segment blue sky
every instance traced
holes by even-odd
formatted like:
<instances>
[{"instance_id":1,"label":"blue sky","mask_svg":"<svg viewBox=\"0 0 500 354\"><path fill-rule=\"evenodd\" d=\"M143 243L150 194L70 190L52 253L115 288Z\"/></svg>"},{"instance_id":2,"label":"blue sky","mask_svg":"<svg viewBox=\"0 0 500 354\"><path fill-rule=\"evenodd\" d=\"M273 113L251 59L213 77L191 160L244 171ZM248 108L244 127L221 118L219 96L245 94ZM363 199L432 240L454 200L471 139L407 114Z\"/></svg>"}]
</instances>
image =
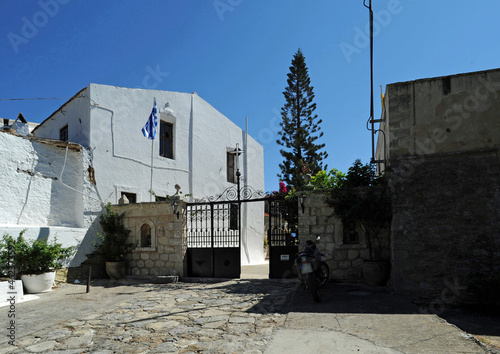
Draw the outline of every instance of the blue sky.
<instances>
[{"instance_id":1,"label":"blue sky","mask_svg":"<svg viewBox=\"0 0 500 354\"><path fill-rule=\"evenodd\" d=\"M304 54L316 96L317 114L323 121L323 141L329 154L326 164L345 172L357 157L368 163L371 156L371 137L365 126L369 117L370 81L368 35L368 11L361 0L176 0L31 0L0 0L0 98L70 97L90 83L197 93L243 129L248 116L250 134L265 147L265 187L267 191L278 189L278 165L282 160L276 140L286 78L293 55L300 46ZM466 1L459 0L373 0L375 19L374 69L375 117L380 117L380 86L396 82L496 68L500 67L500 48L498 44L500 4L497 0ZM41 122L67 100L0 101L0 117L15 119L20 111L29 121Z\"/></svg>"}]
</instances>

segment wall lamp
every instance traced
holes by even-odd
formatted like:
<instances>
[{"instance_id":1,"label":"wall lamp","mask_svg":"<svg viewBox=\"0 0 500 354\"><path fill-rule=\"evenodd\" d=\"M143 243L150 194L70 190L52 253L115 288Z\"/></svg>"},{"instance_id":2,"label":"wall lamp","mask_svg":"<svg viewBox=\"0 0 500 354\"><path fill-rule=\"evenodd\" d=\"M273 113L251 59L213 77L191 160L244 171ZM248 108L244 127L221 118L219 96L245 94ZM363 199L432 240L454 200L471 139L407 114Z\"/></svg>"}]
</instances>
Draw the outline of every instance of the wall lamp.
<instances>
[{"instance_id":1,"label":"wall lamp","mask_svg":"<svg viewBox=\"0 0 500 354\"><path fill-rule=\"evenodd\" d=\"M173 207L173 213L176 214L177 218L178 220L179 218L179 213L178 206L179 206L176 199L175 198L172 205Z\"/></svg>"},{"instance_id":2,"label":"wall lamp","mask_svg":"<svg viewBox=\"0 0 500 354\"><path fill-rule=\"evenodd\" d=\"M302 193L299 197L299 202L301 206L302 212L303 214L305 211L304 198L305 198L303 194Z\"/></svg>"}]
</instances>

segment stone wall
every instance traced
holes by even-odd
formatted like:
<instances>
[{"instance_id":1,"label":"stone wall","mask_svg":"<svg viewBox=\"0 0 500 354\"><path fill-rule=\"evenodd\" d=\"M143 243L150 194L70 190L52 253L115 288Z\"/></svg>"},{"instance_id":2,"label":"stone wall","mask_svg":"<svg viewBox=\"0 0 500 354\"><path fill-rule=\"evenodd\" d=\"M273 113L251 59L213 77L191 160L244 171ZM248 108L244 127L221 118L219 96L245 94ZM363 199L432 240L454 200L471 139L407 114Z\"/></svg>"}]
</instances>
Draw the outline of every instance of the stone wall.
<instances>
[{"instance_id":1,"label":"stone wall","mask_svg":"<svg viewBox=\"0 0 500 354\"><path fill-rule=\"evenodd\" d=\"M481 271L491 274L495 267L500 271L500 168L497 149L449 154L437 154L433 156L393 159L391 163L393 174L393 220L392 227L393 263L392 280L395 290L407 294L412 298L427 301L432 300L457 303L471 300L470 289L475 280L474 274ZM412 173L408 175L408 165L412 166Z\"/></svg>"},{"instance_id":2,"label":"stone wall","mask_svg":"<svg viewBox=\"0 0 500 354\"><path fill-rule=\"evenodd\" d=\"M482 300L476 296L474 287L484 274L491 279L500 266L500 131L500 69L484 71L391 84L387 86L382 128L388 140L379 139L380 159L383 150L380 145L384 143L388 166L392 171L391 186L393 194L392 253L392 283L396 291L407 295L413 299L447 304ZM489 288L488 282L482 282L483 287Z\"/></svg>"},{"instance_id":3,"label":"stone wall","mask_svg":"<svg viewBox=\"0 0 500 354\"><path fill-rule=\"evenodd\" d=\"M386 123L381 127L385 129L386 143L386 149L389 159L404 156L419 156L438 153L466 152L480 149L500 147L500 126L498 114L500 107L500 69L491 70L391 84L387 86L385 104L386 108L384 118Z\"/></svg>"},{"instance_id":4,"label":"stone wall","mask_svg":"<svg viewBox=\"0 0 500 354\"><path fill-rule=\"evenodd\" d=\"M359 244L343 244L344 234L343 225L339 217L336 216L332 207L328 206L325 201L326 197L325 193L317 191L313 191L304 198L304 212L302 212L302 208L299 204L299 236L302 242L309 240L315 240L319 235L321 238L317 244L318 248L326 256L322 259L326 261L330 268L330 281L355 282L362 282L362 268L363 260L369 258L369 251L366 244L365 235L357 228L359 236Z\"/></svg>"},{"instance_id":5,"label":"stone wall","mask_svg":"<svg viewBox=\"0 0 500 354\"><path fill-rule=\"evenodd\" d=\"M151 226L152 232L152 243L151 247L137 247L129 257L127 269L127 273L133 275L147 276L172 275L182 276L186 275L186 265L185 261L186 247L185 218L183 214L185 210L185 202L181 201L177 201L180 214L178 218L174 213L172 203L168 202L145 203L118 205L114 206L117 212L125 212L124 222L126 227L131 230L130 238L132 242L136 243L140 246L141 230L142 225L146 224Z\"/></svg>"}]
</instances>

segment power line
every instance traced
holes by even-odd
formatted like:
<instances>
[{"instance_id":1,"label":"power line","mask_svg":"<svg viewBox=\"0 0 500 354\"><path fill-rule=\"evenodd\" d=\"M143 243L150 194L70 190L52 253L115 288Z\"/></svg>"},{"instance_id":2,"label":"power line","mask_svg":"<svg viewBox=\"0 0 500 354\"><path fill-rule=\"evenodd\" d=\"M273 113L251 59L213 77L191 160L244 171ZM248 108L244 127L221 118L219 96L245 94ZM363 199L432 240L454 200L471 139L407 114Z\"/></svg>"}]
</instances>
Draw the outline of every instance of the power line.
<instances>
[{"instance_id":1,"label":"power line","mask_svg":"<svg viewBox=\"0 0 500 354\"><path fill-rule=\"evenodd\" d=\"M53 97L51 98L0 98L0 101L9 101L26 100L43 100L60 99L68 99L72 97Z\"/></svg>"}]
</instances>

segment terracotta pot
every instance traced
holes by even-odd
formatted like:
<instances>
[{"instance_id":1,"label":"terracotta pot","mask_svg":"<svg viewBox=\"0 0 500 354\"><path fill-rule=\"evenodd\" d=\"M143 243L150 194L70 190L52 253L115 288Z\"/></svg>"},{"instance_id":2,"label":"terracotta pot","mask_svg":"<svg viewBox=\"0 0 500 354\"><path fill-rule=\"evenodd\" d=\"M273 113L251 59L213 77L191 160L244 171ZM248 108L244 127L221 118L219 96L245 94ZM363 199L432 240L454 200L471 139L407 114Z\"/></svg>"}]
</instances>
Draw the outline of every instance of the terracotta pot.
<instances>
[{"instance_id":1,"label":"terracotta pot","mask_svg":"<svg viewBox=\"0 0 500 354\"><path fill-rule=\"evenodd\" d=\"M366 283L367 284L373 286L385 286L385 285L389 279L390 273L390 262L386 261L367 261L365 260L362 265L363 277Z\"/></svg>"},{"instance_id":2,"label":"terracotta pot","mask_svg":"<svg viewBox=\"0 0 500 354\"><path fill-rule=\"evenodd\" d=\"M116 280L120 279L124 277L125 273L126 262L124 261L121 261L117 262L106 262L106 272L110 278Z\"/></svg>"},{"instance_id":3,"label":"terracotta pot","mask_svg":"<svg viewBox=\"0 0 500 354\"><path fill-rule=\"evenodd\" d=\"M55 280L56 271L52 271L54 272L49 272L41 274L21 275L21 279L23 284L26 289L27 293L38 293L51 291Z\"/></svg>"}]
</instances>

